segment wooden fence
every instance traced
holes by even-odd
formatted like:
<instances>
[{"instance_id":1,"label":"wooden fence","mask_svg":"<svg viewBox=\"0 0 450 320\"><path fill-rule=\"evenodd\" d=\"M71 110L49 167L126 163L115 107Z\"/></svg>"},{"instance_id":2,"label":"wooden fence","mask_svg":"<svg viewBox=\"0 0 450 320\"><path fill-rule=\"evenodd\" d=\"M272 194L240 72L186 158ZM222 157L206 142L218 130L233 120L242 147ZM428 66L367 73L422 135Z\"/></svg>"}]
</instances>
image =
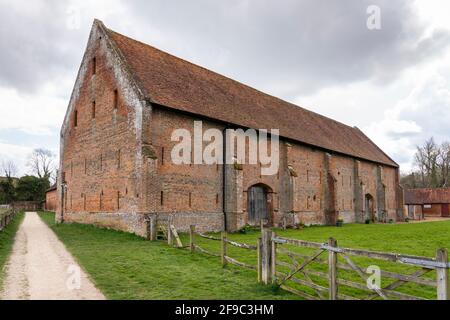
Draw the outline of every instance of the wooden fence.
<instances>
[{"instance_id":1,"label":"wooden fence","mask_svg":"<svg viewBox=\"0 0 450 320\"><path fill-rule=\"evenodd\" d=\"M13 221L16 216L18 211L10 210L7 211L3 213L0 213L0 231L2 231Z\"/></svg>"},{"instance_id":2,"label":"wooden fence","mask_svg":"<svg viewBox=\"0 0 450 320\"><path fill-rule=\"evenodd\" d=\"M389 253L338 247L336 239L330 238L326 244L279 237L272 230L265 230L263 236L266 240L262 253L271 256L267 257L268 263L262 265L263 269L263 282L276 284L283 289L307 299L316 300L324 299L333 300L356 300L360 299L367 300L380 299L387 300L391 299L408 300L423 300L426 298L397 291L400 287L412 284L418 285L422 290L426 287L435 289L437 300L449 300L450 296L448 254L446 249L438 249L434 258ZM355 259L362 259L369 261L373 268L378 269L380 278L389 279L388 284L383 286L371 282L376 278L371 278L372 272L367 273L366 268L357 263ZM409 266L416 268L415 272L407 274L384 270L377 266L377 261L382 264L386 263ZM300 248L308 248L314 252L307 255L283 248L288 245ZM358 296L340 293L343 288L350 288L359 292ZM313 294L297 289L296 286L309 288ZM313 264L325 266L320 272L320 268L307 268ZM278 255L283 255L289 258L290 262L283 261ZM286 272L279 271L279 267L285 267ZM343 271L347 273L345 277L339 274ZM354 280L356 276L360 281ZM434 273L434 278L429 276Z\"/></svg>"},{"instance_id":3,"label":"wooden fence","mask_svg":"<svg viewBox=\"0 0 450 320\"><path fill-rule=\"evenodd\" d=\"M287 238L277 236L272 230L262 228L260 237L256 246L229 240L227 232L222 232L220 238L205 234L196 232L194 225L190 226L189 235L189 245L183 245L170 217L166 226L167 241L169 245L220 258L223 267L229 264L248 269L257 271L258 282L266 284L276 285L285 290L309 300L371 300L376 299L423 300L421 296L399 291L402 287L412 284L418 286L419 293L426 288L435 292L437 300L450 300L449 263L447 249L438 249L434 258L373 251L338 247L337 241L331 237L326 243L313 242ZM255 266L238 260L229 255L229 246L251 251L257 251ZM386 284L382 285L372 281L377 279L371 277L378 270L368 270L362 263L362 259L370 260L370 267L377 267L377 261L382 265L388 263L394 265L396 270L391 271L386 268L378 268L379 276ZM220 248L220 252L214 252L199 245L196 241L197 237L211 241L216 242ZM149 240L156 240L157 230L156 218L148 220ZM400 265L417 268L414 273L406 273L397 271ZM347 293L347 289L358 291L357 296ZM305 253L305 249L313 252Z\"/></svg>"}]
</instances>

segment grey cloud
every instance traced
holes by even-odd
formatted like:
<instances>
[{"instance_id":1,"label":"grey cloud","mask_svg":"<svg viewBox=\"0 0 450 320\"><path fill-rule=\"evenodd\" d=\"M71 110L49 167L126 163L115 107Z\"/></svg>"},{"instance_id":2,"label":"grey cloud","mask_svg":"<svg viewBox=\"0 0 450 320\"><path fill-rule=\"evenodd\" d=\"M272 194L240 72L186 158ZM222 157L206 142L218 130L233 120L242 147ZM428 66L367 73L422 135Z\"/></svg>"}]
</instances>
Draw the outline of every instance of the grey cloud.
<instances>
[{"instance_id":1,"label":"grey cloud","mask_svg":"<svg viewBox=\"0 0 450 320\"><path fill-rule=\"evenodd\" d=\"M450 38L448 32L438 31L423 39L424 26L420 25L411 6L411 1L363 0L352 1L332 0L287 0L283 1L251 0L209 1L205 0L187 1L140 0L130 1L122 0L125 10L114 15L106 15L105 23L120 32L133 36L212 69L244 82L288 99L313 92L324 87L338 85L364 80L371 80L383 84L396 78L401 71L410 66L432 58L446 47ZM69 30L66 26L69 1L56 0L10 1L0 0L0 85L10 87L29 92L35 91L41 84L63 75L74 78L81 59L93 16L103 12L82 12L81 30ZM367 7L373 3L381 7L382 31L371 31L366 28ZM29 10L32 5L36 10Z\"/></svg>"},{"instance_id":2,"label":"grey cloud","mask_svg":"<svg viewBox=\"0 0 450 320\"><path fill-rule=\"evenodd\" d=\"M333 0L323 1L311 0L263 1L259 0L214 2L203 0L186 2L148 1L135 1L130 9L140 19L142 27L151 26L178 43L173 45L183 57L190 53L188 48L193 48L192 58L196 61L230 76L289 97L301 94L307 94L326 86L340 85L361 80L371 80L383 84L396 78L400 72L406 68L431 58L447 46L450 36L448 32L438 31L423 40L424 26L420 25L413 10L411 1L364 0L352 1ZM381 7L382 30L371 31L366 28L367 8L371 3ZM146 40L151 41L152 35L147 33Z\"/></svg>"},{"instance_id":3,"label":"grey cloud","mask_svg":"<svg viewBox=\"0 0 450 320\"><path fill-rule=\"evenodd\" d=\"M90 25L83 26L80 30L71 30L67 29L68 7L67 2L54 0L44 1L40 0L11 2L0 0L0 86L13 88L26 93L35 93L42 84L55 81L66 75L73 76L80 62Z\"/></svg>"}]
</instances>

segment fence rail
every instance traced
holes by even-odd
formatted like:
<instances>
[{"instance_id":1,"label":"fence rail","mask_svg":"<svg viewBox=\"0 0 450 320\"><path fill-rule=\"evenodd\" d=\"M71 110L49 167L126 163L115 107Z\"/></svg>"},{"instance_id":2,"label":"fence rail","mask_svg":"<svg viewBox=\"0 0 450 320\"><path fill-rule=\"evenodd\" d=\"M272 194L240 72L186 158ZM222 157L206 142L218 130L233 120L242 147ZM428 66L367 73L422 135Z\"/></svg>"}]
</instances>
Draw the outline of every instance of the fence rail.
<instances>
[{"instance_id":1,"label":"fence rail","mask_svg":"<svg viewBox=\"0 0 450 320\"><path fill-rule=\"evenodd\" d=\"M0 214L0 231L2 231L13 221L17 214L17 211L11 210L9 210L2 213L1 211Z\"/></svg>"}]
</instances>

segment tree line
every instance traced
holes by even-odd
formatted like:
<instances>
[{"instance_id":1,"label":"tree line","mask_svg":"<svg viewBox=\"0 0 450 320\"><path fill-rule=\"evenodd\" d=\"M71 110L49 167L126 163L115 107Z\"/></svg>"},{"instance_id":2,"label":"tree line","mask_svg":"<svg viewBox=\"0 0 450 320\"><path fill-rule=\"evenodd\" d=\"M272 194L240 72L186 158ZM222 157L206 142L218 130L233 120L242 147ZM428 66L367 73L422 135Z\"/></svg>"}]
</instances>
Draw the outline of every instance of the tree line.
<instances>
[{"instance_id":1,"label":"tree line","mask_svg":"<svg viewBox=\"0 0 450 320\"><path fill-rule=\"evenodd\" d=\"M0 204L8 204L17 201L43 201L45 198L45 193L50 187L52 183L56 182L56 175L55 156L50 150L44 149L36 149L29 155L27 166L29 170L29 174L18 178L18 169L16 163L11 160L4 160L0 161Z\"/></svg>"},{"instance_id":2,"label":"tree line","mask_svg":"<svg viewBox=\"0 0 450 320\"><path fill-rule=\"evenodd\" d=\"M421 146L418 146L414 158L414 170L409 174L401 176L401 184L407 188L441 188L450 187L450 143L446 141L440 144L436 143L432 137Z\"/></svg>"}]
</instances>

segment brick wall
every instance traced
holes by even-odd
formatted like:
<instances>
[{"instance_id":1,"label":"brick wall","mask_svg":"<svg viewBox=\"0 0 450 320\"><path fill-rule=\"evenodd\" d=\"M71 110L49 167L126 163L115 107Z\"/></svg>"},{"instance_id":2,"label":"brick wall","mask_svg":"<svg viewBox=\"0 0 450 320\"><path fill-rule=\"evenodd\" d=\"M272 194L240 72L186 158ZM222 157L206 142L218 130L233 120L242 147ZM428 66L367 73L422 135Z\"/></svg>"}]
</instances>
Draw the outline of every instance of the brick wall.
<instances>
[{"instance_id":1,"label":"brick wall","mask_svg":"<svg viewBox=\"0 0 450 320\"><path fill-rule=\"evenodd\" d=\"M64 178L67 186L62 200L62 188L58 186L59 201L64 200L64 217L65 221L91 222L108 227L130 231L142 234L141 226L134 222L143 218L133 216L143 212L142 201L143 197L140 177L143 176L138 171L140 142L137 137L140 124L136 122L137 108L125 76L117 68L107 42L94 30L91 36L75 90L70 104L67 118L62 130L61 146L60 182ZM57 208L57 219L61 219L61 209Z\"/></svg>"},{"instance_id":2,"label":"brick wall","mask_svg":"<svg viewBox=\"0 0 450 320\"><path fill-rule=\"evenodd\" d=\"M53 190L46 192L45 210L55 212L57 207L57 190Z\"/></svg>"}]
</instances>

